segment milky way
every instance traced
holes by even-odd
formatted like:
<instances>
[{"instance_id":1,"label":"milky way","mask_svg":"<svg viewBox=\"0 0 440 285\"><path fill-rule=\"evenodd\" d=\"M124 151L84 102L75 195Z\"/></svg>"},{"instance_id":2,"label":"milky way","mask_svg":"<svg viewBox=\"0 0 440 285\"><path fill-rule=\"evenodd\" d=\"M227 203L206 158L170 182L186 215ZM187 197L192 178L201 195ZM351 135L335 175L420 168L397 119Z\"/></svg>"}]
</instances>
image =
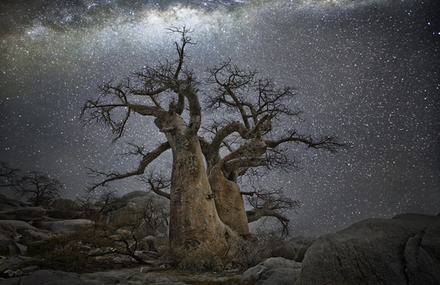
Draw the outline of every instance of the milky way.
<instances>
[{"instance_id":1,"label":"milky way","mask_svg":"<svg viewBox=\"0 0 440 285\"><path fill-rule=\"evenodd\" d=\"M292 197L302 202L302 207L292 214L291 233L295 235L317 235L340 229L356 221L370 217L387 217L406 212L436 214L440 212L440 12L438 1L384 0L347 1L342 0L266 1L237 0L187 1L97 1L79 0L75 1L2 1L0 13L0 160L20 169L41 171L66 183L63 196L74 199L78 195L82 195L89 182L86 167L107 171L129 171L138 163L120 155L128 150L127 141L153 147L161 140L150 120L130 123L126 137L112 145L110 132L103 127L90 125L83 128L79 116L83 103L98 94L98 85L174 55L173 42L177 39L165 31L174 25L194 28L193 39L198 43L189 50L189 65L203 77L205 69L229 59L241 66L256 69L263 75L273 77L278 84L294 86L299 91L295 105L303 111L301 118L285 125L310 134L335 134L351 146L335 155L292 145L291 154L301 160L301 171L293 173L273 172L260 181L261 185L286 188ZM111 185L119 194L146 188L138 181L134 179ZM170 164L163 160L153 166L166 169Z\"/></svg>"}]
</instances>

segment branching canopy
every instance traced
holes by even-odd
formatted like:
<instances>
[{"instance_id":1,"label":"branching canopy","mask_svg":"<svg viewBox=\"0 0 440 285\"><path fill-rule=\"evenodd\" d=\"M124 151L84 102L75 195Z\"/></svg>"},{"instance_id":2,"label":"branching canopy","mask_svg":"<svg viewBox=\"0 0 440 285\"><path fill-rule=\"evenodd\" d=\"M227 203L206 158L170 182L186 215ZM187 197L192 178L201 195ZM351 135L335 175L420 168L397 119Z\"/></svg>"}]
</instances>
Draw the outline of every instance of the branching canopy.
<instances>
[{"instance_id":1,"label":"branching canopy","mask_svg":"<svg viewBox=\"0 0 440 285\"><path fill-rule=\"evenodd\" d=\"M211 125L205 124L199 138L200 145L206 162L206 171L209 175L214 166L220 165L224 176L228 180L236 183L238 178L254 168L263 167L270 169L278 168L290 170L298 169L297 161L289 155L288 150L298 144L311 148L335 152L346 145L333 136L316 136L301 134L296 130L286 129L280 132L280 128L275 127L290 121L302 113L293 104L297 91L292 87L279 86L273 79L260 76L257 71L239 67L229 60L217 67L209 69L209 76L205 82L198 82L186 62L186 49L191 45L195 44L190 37L192 30L185 28L171 28L168 32L180 34L180 42L175 43L177 56L175 60L166 60L155 66L147 66L137 72L131 74L119 82L109 82L101 86L99 98L85 102L82 114L85 123L99 123L113 130L116 140L123 136L128 122L135 114L154 118L156 126L165 134L172 134L176 130L167 128L165 122L178 117L187 127L187 133L198 134L201 126L202 112L209 119L209 113L223 114L224 120L212 120ZM252 192L248 201L253 208L249 213L250 222L264 215L276 216L280 220L285 219L278 213L281 209L298 207L298 202L282 195L283 190ZM102 181L92 186L91 191L112 181L144 174L150 163L171 147L169 142L164 142L147 152L143 147L135 146L135 151L131 153L140 156L138 169L125 173L105 173L92 170L92 174L105 176ZM164 177L151 174L143 178L151 190L162 196L170 195L162 190L170 185ZM202 107L198 98L199 88L201 84L207 104Z\"/></svg>"}]
</instances>

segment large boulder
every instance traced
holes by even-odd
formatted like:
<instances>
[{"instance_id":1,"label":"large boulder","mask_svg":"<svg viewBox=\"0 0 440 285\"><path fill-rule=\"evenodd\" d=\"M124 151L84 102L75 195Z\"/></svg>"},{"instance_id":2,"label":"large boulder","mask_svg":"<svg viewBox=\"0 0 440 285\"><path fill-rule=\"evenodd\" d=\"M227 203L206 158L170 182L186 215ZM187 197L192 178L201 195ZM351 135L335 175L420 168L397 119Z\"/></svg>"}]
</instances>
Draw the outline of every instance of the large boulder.
<instances>
[{"instance_id":1,"label":"large boulder","mask_svg":"<svg viewBox=\"0 0 440 285\"><path fill-rule=\"evenodd\" d=\"M5 274L5 272L9 270L9 273L16 272L28 272L32 271L32 268L36 269L35 267L29 266L27 265L30 263L35 261L33 258L27 257L20 255L15 255L8 257L0 263L0 276L5 276ZM6 276L7 277L12 277L11 274L6 274L10 276ZM29 271L27 270L30 269Z\"/></svg>"},{"instance_id":2,"label":"large boulder","mask_svg":"<svg viewBox=\"0 0 440 285\"><path fill-rule=\"evenodd\" d=\"M139 242L138 247L139 250L158 252L157 248L158 246L158 242L156 237L152 236L146 236Z\"/></svg>"},{"instance_id":3,"label":"large boulder","mask_svg":"<svg viewBox=\"0 0 440 285\"><path fill-rule=\"evenodd\" d=\"M21 250L20 249L14 241L9 239L3 238L0 237L0 256L10 256L18 254L21 254Z\"/></svg>"},{"instance_id":4,"label":"large boulder","mask_svg":"<svg viewBox=\"0 0 440 285\"><path fill-rule=\"evenodd\" d=\"M299 277L301 270L301 263L279 257L274 258L270 258L249 269L244 272L242 276L241 283L249 283L257 285L270 285L274 284L281 285L290 285L294 283Z\"/></svg>"},{"instance_id":5,"label":"large boulder","mask_svg":"<svg viewBox=\"0 0 440 285\"><path fill-rule=\"evenodd\" d=\"M127 226L136 226L137 228L138 235L143 236L153 235L158 236L165 236L168 234L169 216L169 200L155 194L142 191L134 191L123 196L106 208L107 222L110 224L122 227Z\"/></svg>"},{"instance_id":6,"label":"large boulder","mask_svg":"<svg viewBox=\"0 0 440 285\"><path fill-rule=\"evenodd\" d=\"M308 250L305 255L301 277L295 285L324 284L334 283L339 284L402 284L414 285L431 284L440 284L440 217L415 214L407 214L388 219L369 219L356 223L344 230L320 237Z\"/></svg>"},{"instance_id":7,"label":"large boulder","mask_svg":"<svg viewBox=\"0 0 440 285\"><path fill-rule=\"evenodd\" d=\"M281 257L299 262L300 262L304 259L305 253L309 248L318 238L298 236L282 244L271 251L271 257Z\"/></svg>"},{"instance_id":8,"label":"large boulder","mask_svg":"<svg viewBox=\"0 0 440 285\"><path fill-rule=\"evenodd\" d=\"M35 224L38 228L46 230L55 233L59 234L63 234L72 233L84 227L90 227L94 225L94 222L90 220L86 219L74 219L72 220L49 221L42 221L38 223Z\"/></svg>"},{"instance_id":9,"label":"large boulder","mask_svg":"<svg viewBox=\"0 0 440 285\"><path fill-rule=\"evenodd\" d=\"M49 238L53 236L51 232L39 229L23 221L13 220L0 220L0 238L8 239L16 243L17 247L21 247L21 244L28 246L32 244Z\"/></svg>"},{"instance_id":10,"label":"large boulder","mask_svg":"<svg viewBox=\"0 0 440 285\"><path fill-rule=\"evenodd\" d=\"M28 222L41 220L46 215L46 211L44 208L38 207L25 207L21 208L18 208L10 210L0 212L0 220L19 220Z\"/></svg>"},{"instance_id":11,"label":"large boulder","mask_svg":"<svg viewBox=\"0 0 440 285\"><path fill-rule=\"evenodd\" d=\"M17 231L17 228L26 229L30 229L34 228L34 227L25 222L21 221L5 220L0 220L0 237L17 240L19 239L20 235Z\"/></svg>"},{"instance_id":12,"label":"large boulder","mask_svg":"<svg viewBox=\"0 0 440 285\"><path fill-rule=\"evenodd\" d=\"M28 246L50 238L54 236L55 235L51 232L39 229L34 229L36 230L24 230L21 237L20 241L23 245Z\"/></svg>"},{"instance_id":13,"label":"large boulder","mask_svg":"<svg viewBox=\"0 0 440 285\"><path fill-rule=\"evenodd\" d=\"M31 206L29 204L21 201L9 198L6 196L2 194L0 194L0 211L5 211L14 210L19 208Z\"/></svg>"},{"instance_id":14,"label":"large boulder","mask_svg":"<svg viewBox=\"0 0 440 285\"><path fill-rule=\"evenodd\" d=\"M80 205L76 203L76 202L69 199L57 199L53 201L52 201L49 206L49 210L47 211L47 215L52 218L59 219L74 219L80 217L82 209Z\"/></svg>"}]
</instances>

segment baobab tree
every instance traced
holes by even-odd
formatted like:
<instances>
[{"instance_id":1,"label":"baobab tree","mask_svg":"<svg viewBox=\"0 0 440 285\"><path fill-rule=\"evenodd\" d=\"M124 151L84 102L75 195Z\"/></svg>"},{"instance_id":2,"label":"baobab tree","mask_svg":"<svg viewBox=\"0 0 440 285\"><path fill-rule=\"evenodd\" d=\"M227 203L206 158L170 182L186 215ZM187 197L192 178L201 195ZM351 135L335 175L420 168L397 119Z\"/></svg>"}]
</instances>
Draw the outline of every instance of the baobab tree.
<instances>
[{"instance_id":1,"label":"baobab tree","mask_svg":"<svg viewBox=\"0 0 440 285\"><path fill-rule=\"evenodd\" d=\"M283 145L302 144L311 148L335 151L343 145L333 136L314 137L300 134L295 130L284 130L284 133L275 134L276 125L282 120L290 119L300 113L288 103L297 94L292 87L278 87L272 79L260 77L256 71L240 68L229 61L209 70L209 78L204 82L199 82L187 65L186 58L187 48L194 44L190 36L192 31L186 28L171 28L170 32L180 34L180 42L175 42L177 56L175 60L167 60L154 66L147 66L116 83L110 82L101 86L101 92L97 99L86 101L81 115L88 122L98 122L112 129L116 140L123 136L127 122L131 119L141 120L137 115L153 118L155 126L165 135L167 140L148 152L142 147L135 147L141 158L138 169L126 173L96 173L105 175L102 181L94 185L91 190L117 180L144 174L150 163L170 149L172 153L172 168L168 193L163 190L169 185L162 180L146 179L153 191L170 199L170 229L169 236L172 242L179 245L199 244L214 239L227 241L230 237L249 234L248 219L242 195L257 196L258 191L241 192L237 179L255 168L295 167L295 161L289 157ZM202 106L199 97L201 93L208 99L203 106L205 111L222 113L223 119L202 124ZM254 218L263 215L265 211L253 211ZM198 88L203 84L204 89Z\"/></svg>"}]
</instances>

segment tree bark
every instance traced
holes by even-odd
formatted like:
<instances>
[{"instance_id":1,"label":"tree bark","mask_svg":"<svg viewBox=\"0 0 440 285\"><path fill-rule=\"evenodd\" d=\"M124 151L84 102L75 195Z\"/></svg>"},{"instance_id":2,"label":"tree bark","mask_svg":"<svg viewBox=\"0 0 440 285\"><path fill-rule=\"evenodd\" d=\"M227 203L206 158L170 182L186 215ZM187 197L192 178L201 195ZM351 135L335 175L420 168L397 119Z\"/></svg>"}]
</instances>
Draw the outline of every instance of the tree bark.
<instances>
[{"instance_id":1,"label":"tree bark","mask_svg":"<svg viewBox=\"0 0 440 285\"><path fill-rule=\"evenodd\" d=\"M243 199L238 184L233 181L227 179L222 172L223 160L214 166L209 176L209 180L212 190L216 208L220 219L229 227L240 235L249 235L249 230L248 221Z\"/></svg>"},{"instance_id":2,"label":"tree bark","mask_svg":"<svg viewBox=\"0 0 440 285\"><path fill-rule=\"evenodd\" d=\"M191 246L215 239L225 240L235 234L219 218L206 172L199 140L196 133L192 131L178 114L174 113L162 118L157 118L155 121L156 125L164 132L171 147L173 156L173 167L171 176L170 197L170 231L169 233L171 242L177 245Z\"/></svg>"}]
</instances>

